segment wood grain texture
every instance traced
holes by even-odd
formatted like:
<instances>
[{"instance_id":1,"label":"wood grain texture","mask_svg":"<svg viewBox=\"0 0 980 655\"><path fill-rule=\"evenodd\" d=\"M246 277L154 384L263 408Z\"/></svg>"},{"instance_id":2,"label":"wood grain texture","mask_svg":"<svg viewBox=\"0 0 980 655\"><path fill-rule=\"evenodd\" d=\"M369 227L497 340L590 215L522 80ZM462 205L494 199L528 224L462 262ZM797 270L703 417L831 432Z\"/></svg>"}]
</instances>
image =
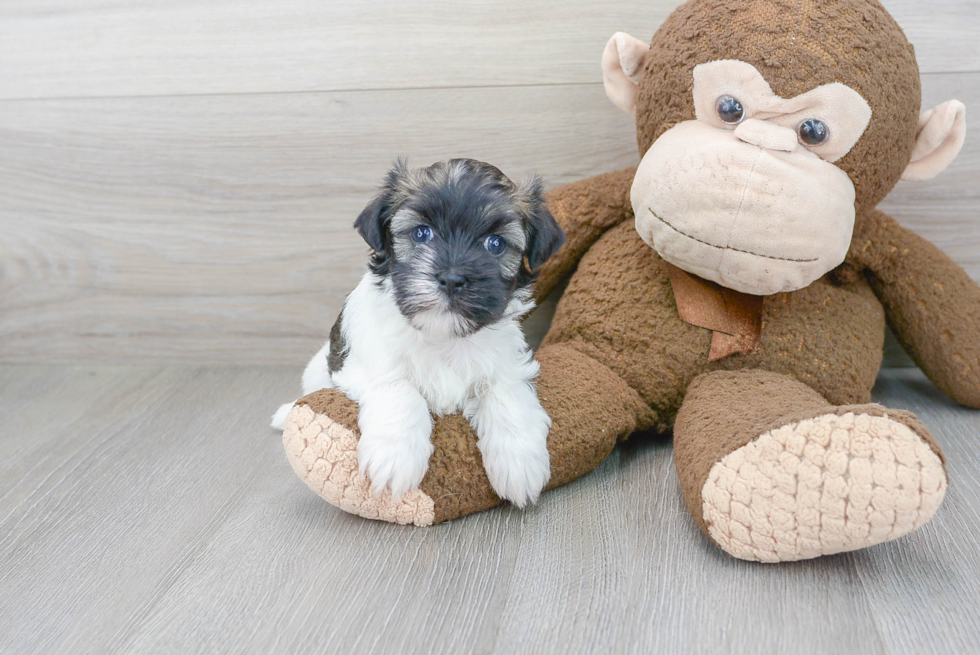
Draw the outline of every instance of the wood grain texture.
<instances>
[{"instance_id":1,"label":"wood grain texture","mask_svg":"<svg viewBox=\"0 0 980 655\"><path fill-rule=\"evenodd\" d=\"M268 413L294 390L296 371L286 367L98 366L5 366L0 367L0 482L0 653L472 652L477 653L605 652L734 653L970 653L980 636L975 610L980 600L980 475L976 445L980 413L952 405L915 370L885 372L874 393L878 402L912 409L931 427L948 455L951 484L945 503L933 521L909 536L859 552L778 566L729 559L702 536L683 507L668 442L637 436L584 479L550 492L529 512L503 507L423 530L358 519L323 503L297 480L286 462L278 435L265 427Z\"/></svg>"},{"instance_id":2,"label":"wood grain texture","mask_svg":"<svg viewBox=\"0 0 980 655\"><path fill-rule=\"evenodd\" d=\"M513 0L475 3L458 0L323 2L312 0L280 0L276 2L213 0L206 3L188 0L136 4L109 0L81 3L70 0L9 0L0 5L0 99L249 93L596 82L603 45L615 31L626 31L646 41L679 2L675 0L524 2ZM980 52L976 38L980 7L974 0L937 0L925 7L917 0L885 0L884 4L904 28L916 48L923 72L980 71Z\"/></svg>"},{"instance_id":3,"label":"wood grain texture","mask_svg":"<svg viewBox=\"0 0 980 655\"><path fill-rule=\"evenodd\" d=\"M536 169L552 186L634 164L638 159L631 120L608 103L600 85L160 98L18 101L0 106L0 362L124 362L135 356L163 362L302 363L321 343L345 296L360 275L366 250L350 226L395 154L407 154L416 165L462 154L495 162L514 177ZM900 185L882 207L941 247L980 279L980 140L971 134L959 159L935 182ZM980 74L925 76L925 100L930 106L953 96L980 107Z\"/></svg>"},{"instance_id":4,"label":"wood grain texture","mask_svg":"<svg viewBox=\"0 0 980 655\"><path fill-rule=\"evenodd\" d=\"M980 592L980 475L980 451L977 447L980 434L980 412L966 410L943 395L915 369L888 372L880 377L876 389L876 401L913 410L923 420L936 436L947 457L950 488L934 529L916 531L907 537L906 547L900 550L872 549L853 554L854 561L886 647L893 652L960 653L975 650L980 622L976 609L977 601L963 603L960 599Z\"/></svg>"},{"instance_id":5,"label":"wood grain texture","mask_svg":"<svg viewBox=\"0 0 980 655\"><path fill-rule=\"evenodd\" d=\"M0 226L0 361L125 361L136 355L171 361L261 362L302 361L325 336L343 299L361 276L368 252L351 226L397 153L420 165L462 154L494 162L514 177L536 169L553 185L636 162L630 118L609 106L599 85L383 92L54 101L0 104Z\"/></svg>"},{"instance_id":6,"label":"wood grain texture","mask_svg":"<svg viewBox=\"0 0 980 655\"><path fill-rule=\"evenodd\" d=\"M646 38L676 5L676 1L599 3L576 0L566 3L363 2L152 2L16 0L0 4L0 362L183 362L256 363L303 362L317 348L360 272L366 249L349 226L395 155L407 155L415 165L460 155L487 159L514 176L535 169L553 186L637 162L632 121L606 101L599 79L598 58L607 35L620 28ZM907 30L923 65L925 103L932 105L953 96L980 106L980 48L972 30L980 21L980 3L946 0L925 6L913 0L894 0L885 3ZM936 182L901 186L885 201L885 209L944 249L980 279L980 141L971 134L961 157ZM540 333L548 326L541 312L530 324Z\"/></svg>"}]
</instances>

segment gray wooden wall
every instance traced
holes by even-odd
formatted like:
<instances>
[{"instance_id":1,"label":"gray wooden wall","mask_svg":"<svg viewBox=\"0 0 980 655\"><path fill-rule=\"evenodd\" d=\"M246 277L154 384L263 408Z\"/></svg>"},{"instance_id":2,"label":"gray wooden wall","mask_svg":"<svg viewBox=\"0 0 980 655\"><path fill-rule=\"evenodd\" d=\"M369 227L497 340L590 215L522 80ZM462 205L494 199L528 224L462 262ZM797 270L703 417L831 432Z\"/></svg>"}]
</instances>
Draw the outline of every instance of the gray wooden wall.
<instances>
[{"instance_id":1,"label":"gray wooden wall","mask_svg":"<svg viewBox=\"0 0 980 655\"><path fill-rule=\"evenodd\" d=\"M120 361L286 363L301 365L325 334L343 297L359 277L366 250L349 226L396 154L420 165L455 155L491 160L513 176L535 169L553 186L637 162L632 121L605 100L598 63L605 40L619 29L646 40L678 2L670 0L600 2L596 0L455 2L268 0L157 0L135 3L118 0L4 0L0 5L0 362L113 362ZM918 51L927 105L955 97L980 111L980 3L976 0L886 0ZM972 133L961 156L939 180L923 184L902 184L886 202L886 210L939 245L980 279L980 137Z\"/></svg>"}]
</instances>

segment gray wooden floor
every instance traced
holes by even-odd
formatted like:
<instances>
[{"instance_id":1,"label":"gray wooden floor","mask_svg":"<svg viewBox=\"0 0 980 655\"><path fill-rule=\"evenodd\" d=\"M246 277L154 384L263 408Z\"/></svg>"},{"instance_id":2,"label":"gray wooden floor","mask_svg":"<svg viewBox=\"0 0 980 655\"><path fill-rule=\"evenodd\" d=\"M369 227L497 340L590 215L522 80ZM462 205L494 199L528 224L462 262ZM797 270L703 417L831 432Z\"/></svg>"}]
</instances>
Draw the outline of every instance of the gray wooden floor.
<instances>
[{"instance_id":1,"label":"gray wooden floor","mask_svg":"<svg viewBox=\"0 0 980 655\"><path fill-rule=\"evenodd\" d=\"M0 649L4 653L163 652L173 653L316 652L525 652L968 653L980 641L980 478L980 414L952 405L913 368L887 371L875 391L878 401L915 410L936 432L949 458L952 483L944 506L932 522L908 537L861 552L788 565L761 565L732 560L704 540L683 508L668 443L642 438L621 448L594 474L548 494L529 512L502 508L423 530L362 520L327 506L298 481L285 460L278 435L266 427L272 399L287 398L297 385L297 367L66 365L4 365L0 369Z\"/></svg>"}]
</instances>

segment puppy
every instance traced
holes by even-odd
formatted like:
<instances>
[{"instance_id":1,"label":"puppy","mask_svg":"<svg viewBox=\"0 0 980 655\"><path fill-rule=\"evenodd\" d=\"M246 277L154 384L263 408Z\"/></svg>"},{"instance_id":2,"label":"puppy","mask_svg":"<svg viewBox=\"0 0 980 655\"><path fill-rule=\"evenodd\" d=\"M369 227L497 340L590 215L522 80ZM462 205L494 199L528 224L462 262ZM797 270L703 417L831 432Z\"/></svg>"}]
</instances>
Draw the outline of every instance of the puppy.
<instances>
[{"instance_id":1,"label":"puppy","mask_svg":"<svg viewBox=\"0 0 980 655\"><path fill-rule=\"evenodd\" d=\"M533 382L539 371L521 330L520 319L535 306L529 293L536 269L562 245L565 236L546 207L539 177L515 184L493 165L469 159L455 159L412 171L400 160L389 173L379 194L355 220L355 227L373 251L368 271L348 298L327 342L307 366L302 379L303 394L334 386L360 405L358 464L376 494L389 487L395 499L421 484L433 450L431 413L442 415L461 411L474 429L489 480L498 495L520 507L535 501L551 475L546 439L552 422L539 403ZM286 404L273 416L273 426L281 429L292 404Z\"/></svg>"}]
</instances>

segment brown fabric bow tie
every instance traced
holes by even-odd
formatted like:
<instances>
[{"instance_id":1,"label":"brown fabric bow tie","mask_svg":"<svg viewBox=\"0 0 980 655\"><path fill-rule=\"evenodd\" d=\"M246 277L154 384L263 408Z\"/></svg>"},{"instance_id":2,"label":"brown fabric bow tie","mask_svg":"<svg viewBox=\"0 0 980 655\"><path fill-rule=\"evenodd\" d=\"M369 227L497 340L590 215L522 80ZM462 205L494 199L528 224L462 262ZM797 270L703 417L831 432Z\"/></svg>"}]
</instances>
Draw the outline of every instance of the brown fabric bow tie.
<instances>
[{"instance_id":1,"label":"brown fabric bow tie","mask_svg":"<svg viewBox=\"0 0 980 655\"><path fill-rule=\"evenodd\" d=\"M665 261L680 317L687 323L713 331L708 361L713 362L735 353L749 353L757 347L761 335L762 323L763 296L750 295L727 288L684 271Z\"/></svg>"}]
</instances>

